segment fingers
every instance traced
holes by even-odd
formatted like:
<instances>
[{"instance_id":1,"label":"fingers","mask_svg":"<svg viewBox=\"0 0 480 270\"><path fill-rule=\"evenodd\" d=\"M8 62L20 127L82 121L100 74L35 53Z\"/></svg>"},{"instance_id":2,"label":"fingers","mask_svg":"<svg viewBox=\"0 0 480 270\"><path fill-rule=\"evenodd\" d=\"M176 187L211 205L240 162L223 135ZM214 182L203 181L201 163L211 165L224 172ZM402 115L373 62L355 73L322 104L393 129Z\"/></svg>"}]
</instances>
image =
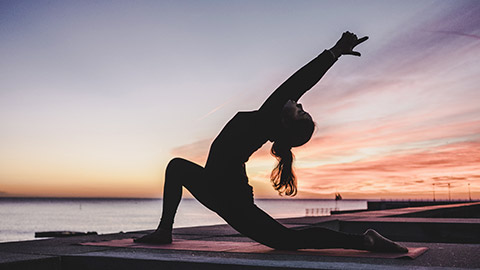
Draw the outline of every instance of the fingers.
<instances>
[{"instance_id":1,"label":"fingers","mask_svg":"<svg viewBox=\"0 0 480 270\"><path fill-rule=\"evenodd\" d=\"M359 39L357 39L357 40L353 46L352 49L358 45L366 41L370 37L366 36L364 37L363 37ZM357 56L361 56L361 54L360 53L356 51L353 51L349 54Z\"/></svg>"},{"instance_id":2,"label":"fingers","mask_svg":"<svg viewBox=\"0 0 480 270\"><path fill-rule=\"evenodd\" d=\"M342 35L342 39L350 41L358 39L357 38L357 36L355 34L348 31L344 32Z\"/></svg>"},{"instance_id":3,"label":"fingers","mask_svg":"<svg viewBox=\"0 0 480 270\"><path fill-rule=\"evenodd\" d=\"M359 44L367 40L370 37L366 36L362 37L363 38L358 39L357 35L348 31L347 31L342 34L342 37L346 38L350 38L358 41L357 45L358 44Z\"/></svg>"},{"instance_id":4,"label":"fingers","mask_svg":"<svg viewBox=\"0 0 480 270\"><path fill-rule=\"evenodd\" d=\"M353 51L344 53L345 54L357 56L359 56L360 58L361 54L361 53L356 51Z\"/></svg>"},{"instance_id":5,"label":"fingers","mask_svg":"<svg viewBox=\"0 0 480 270\"><path fill-rule=\"evenodd\" d=\"M356 35L352 33L348 32L345 32L349 35L350 35L353 40L353 44L352 49L358 45L366 41L370 37L366 36L362 37L363 38L358 39ZM348 54L356 56L361 56L361 53L356 51L353 51L353 50L345 54Z\"/></svg>"},{"instance_id":6,"label":"fingers","mask_svg":"<svg viewBox=\"0 0 480 270\"><path fill-rule=\"evenodd\" d=\"M370 38L367 36L362 37L359 39L356 34L347 31L342 34L342 36L339 41L335 44L335 48L340 51L340 55L348 55L361 56L360 52L354 51L353 49L358 45L364 42Z\"/></svg>"},{"instance_id":7,"label":"fingers","mask_svg":"<svg viewBox=\"0 0 480 270\"><path fill-rule=\"evenodd\" d=\"M361 38L357 40L357 41L356 45L360 44L367 40L368 40L369 37L367 36L365 36Z\"/></svg>"}]
</instances>

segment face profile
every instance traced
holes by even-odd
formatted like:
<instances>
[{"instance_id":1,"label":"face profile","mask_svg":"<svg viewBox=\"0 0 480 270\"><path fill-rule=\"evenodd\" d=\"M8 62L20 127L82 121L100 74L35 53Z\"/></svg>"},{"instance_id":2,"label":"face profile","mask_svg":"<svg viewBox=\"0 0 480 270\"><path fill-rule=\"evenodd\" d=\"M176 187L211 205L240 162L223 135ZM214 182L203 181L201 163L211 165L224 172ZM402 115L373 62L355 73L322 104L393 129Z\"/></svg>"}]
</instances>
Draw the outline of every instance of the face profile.
<instances>
[{"instance_id":1,"label":"face profile","mask_svg":"<svg viewBox=\"0 0 480 270\"><path fill-rule=\"evenodd\" d=\"M280 136L283 140L287 140L290 147L297 147L302 145L309 141L313 134L314 129L315 125L312 118L310 114L303 110L303 106L295 101L293 100L288 100L283 107L281 115L282 133Z\"/></svg>"},{"instance_id":2,"label":"face profile","mask_svg":"<svg viewBox=\"0 0 480 270\"><path fill-rule=\"evenodd\" d=\"M288 100L285 104L282 110L282 124L287 128L291 126L293 122L301 120L308 120L313 121L313 120L310 114L304 110L302 104L296 102L296 101L292 100Z\"/></svg>"}]
</instances>

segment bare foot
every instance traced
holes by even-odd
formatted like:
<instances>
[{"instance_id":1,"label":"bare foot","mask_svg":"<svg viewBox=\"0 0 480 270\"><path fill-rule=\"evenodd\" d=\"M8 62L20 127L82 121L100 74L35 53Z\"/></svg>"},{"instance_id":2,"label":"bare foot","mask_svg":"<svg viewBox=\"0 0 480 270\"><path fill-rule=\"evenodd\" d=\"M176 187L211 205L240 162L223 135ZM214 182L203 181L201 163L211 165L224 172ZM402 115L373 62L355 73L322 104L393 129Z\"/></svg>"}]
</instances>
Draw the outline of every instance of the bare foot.
<instances>
[{"instance_id":1,"label":"bare foot","mask_svg":"<svg viewBox=\"0 0 480 270\"><path fill-rule=\"evenodd\" d=\"M161 244L168 244L172 243L172 233L170 230L158 229L152 233L136 239L135 238L134 242L139 243Z\"/></svg>"},{"instance_id":2,"label":"bare foot","mask_svg":"<svg viewBox=\"0 0 480 270\"><path fill-rule=\"evenodd\" d=\"M404 253L409 252L407 248L384 237L374 230L373 229L369 229L364 233L365 239L365 245L367 250L379 252L393 252Z\"/></svg>"}]
</instances>

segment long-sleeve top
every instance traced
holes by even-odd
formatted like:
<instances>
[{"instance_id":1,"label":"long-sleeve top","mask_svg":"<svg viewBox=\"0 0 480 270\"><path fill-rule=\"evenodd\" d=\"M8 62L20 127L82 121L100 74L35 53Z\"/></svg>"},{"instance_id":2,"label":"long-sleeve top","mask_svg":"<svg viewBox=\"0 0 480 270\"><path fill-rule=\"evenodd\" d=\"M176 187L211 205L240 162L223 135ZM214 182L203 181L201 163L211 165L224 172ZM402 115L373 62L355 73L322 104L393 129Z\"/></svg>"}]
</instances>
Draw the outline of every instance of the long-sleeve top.
<instances>
[{"instance_id":1,"label":"long-sleeve top","mask_svg":"<svg viewBox=\"0 0 480 270\"><path fill-rule=\"evenodd\" d=\"M336 60L331 53L325 50L325 51L308 63L290 77L273 92L258 110L246 112L238 112L225 126L213 142L211 146L208 158L205 167L207 177L213 180L215 185L220 185L220 189L227 188L229 191L236 190L252 197L252 190L248 183L248 179L245 169L245 164L251 155L265 144L268 140L273 141L275 137L275 133L279 132L279 128L281 124L281 113L284 106L288 100L298 101L301 96L315 85L335 62Z\"/></svg>"}]
</instances>

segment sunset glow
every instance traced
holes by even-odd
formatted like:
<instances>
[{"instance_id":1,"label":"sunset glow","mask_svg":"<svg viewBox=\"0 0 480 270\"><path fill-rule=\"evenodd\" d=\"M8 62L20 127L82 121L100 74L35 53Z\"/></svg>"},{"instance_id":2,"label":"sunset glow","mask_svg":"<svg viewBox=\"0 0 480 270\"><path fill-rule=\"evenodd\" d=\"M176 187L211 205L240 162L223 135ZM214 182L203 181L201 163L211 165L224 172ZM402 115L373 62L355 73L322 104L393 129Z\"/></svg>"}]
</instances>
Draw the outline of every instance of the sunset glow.
<instances>
[{"instance_id":1,"label":"sunset glow","mask_svg":"<svg viewBox=\"0 0 480 270\"><path fill-rule=\"evenodd\" d=\"M320 82L300 100L318 125L312 141L295 150L299 198L332 198L337 191L346 199L433 199L480 199L480 6L477 1L331 1L203 2L119 1L69 5L61 1L5 1L0 4L0 52L2 59L0 66L0 196L149 197L161 196L164 169L171 157L180 156L204 165L210 144L227 121L237 112L257 109L272 91L300 67L325 49L331 47L344 31L348 30L371 38L359 47L362 57L342 56ZM269 174L275 163L268 143L247 162L250 183L254 186L256 198L279 197L269 183Z\"/></svg>"}]
</instances>

